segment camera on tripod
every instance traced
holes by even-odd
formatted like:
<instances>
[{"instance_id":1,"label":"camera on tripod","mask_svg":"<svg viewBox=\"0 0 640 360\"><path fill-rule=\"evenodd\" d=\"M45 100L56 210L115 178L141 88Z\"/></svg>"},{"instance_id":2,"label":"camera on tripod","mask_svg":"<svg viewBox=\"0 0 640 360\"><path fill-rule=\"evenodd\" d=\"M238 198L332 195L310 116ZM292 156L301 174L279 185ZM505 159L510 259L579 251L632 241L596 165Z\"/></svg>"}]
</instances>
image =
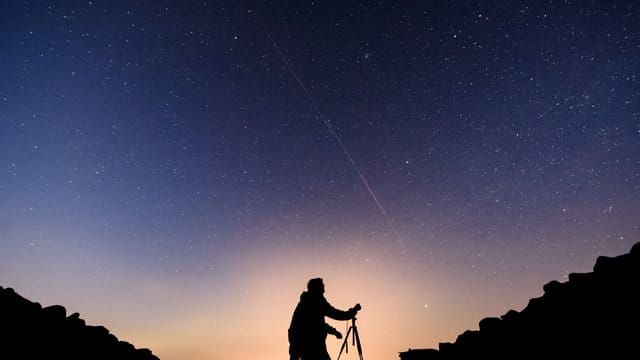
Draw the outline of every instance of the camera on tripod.
<instances>
[{"instance_id":1,"label":"camera on tripod","mask_svg":"<svg viewBox=\"0 0 640 360\"><path fill-rule=\"evenodd\" d=\"M339 360L342 354L343 350L348 354L348 344L349 336L351 333L352 339L352 346L356 346L359 355L359 359L363 360L362 349L357 327L356 326L356 318L355 315L352 319L352 324L349 328L342 344L340 351L338 355L337 360ZM357 311L361 310L361 306L358 302L351 310L358 312Z\"/></svg>"}]
</instances>

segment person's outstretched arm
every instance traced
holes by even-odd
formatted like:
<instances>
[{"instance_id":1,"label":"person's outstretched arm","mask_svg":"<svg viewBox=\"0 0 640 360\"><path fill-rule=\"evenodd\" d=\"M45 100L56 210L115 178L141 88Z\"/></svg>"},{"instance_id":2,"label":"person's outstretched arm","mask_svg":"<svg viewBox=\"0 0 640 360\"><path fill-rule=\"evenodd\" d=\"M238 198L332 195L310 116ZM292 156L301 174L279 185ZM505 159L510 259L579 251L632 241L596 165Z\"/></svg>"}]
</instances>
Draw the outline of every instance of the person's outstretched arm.
<instances>
[{"instance_id":1,"label":"person's outstretched arm","mask_svg":"<svg viewBox=\"0 0 640 360\"><path fill-rule=\"evenodd\" d=\"M336 320L349 320L355 317L355 316L360 309L361 308L359 304L357 304L349 310L345 311L340 310L335 308L325 300L324 303L324 315Z\"/></svg>"}]
</instances>

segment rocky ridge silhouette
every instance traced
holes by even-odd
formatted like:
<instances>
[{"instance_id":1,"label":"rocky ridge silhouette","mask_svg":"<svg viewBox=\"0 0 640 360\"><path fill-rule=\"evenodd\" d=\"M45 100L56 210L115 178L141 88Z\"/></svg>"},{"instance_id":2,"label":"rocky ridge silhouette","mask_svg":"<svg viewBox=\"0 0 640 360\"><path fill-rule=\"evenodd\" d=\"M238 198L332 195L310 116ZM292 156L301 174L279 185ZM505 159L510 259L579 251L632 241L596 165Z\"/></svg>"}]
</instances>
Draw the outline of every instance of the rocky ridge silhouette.
<instances>
[{"instance_id":1,"label":"rocky ridge silhouette","mask_svg":"<svg viewBox=\"0 0 640 360\"><path fill-rule=\"evenodd\" d=\"M66 309L60 305L42 307L39 303L30 301L16 293L13 289L0 287L0 358L27 359L88 359L105 360L109 359L128 360L159 360L148 348L137 349L130 343L119 340L104 327L86 325L77 312L67 316Z\"/></svg>"},{"instance_id":2,"label":"rocky ridge silhouette","mask_svg":"<svg viewBox=\"0 0 640 360\"><path fill-rule=\"evenodd\" d=\"M543 286L544 295L531 299L526 307L521 311L510 310L500 317L489 317L479 321L479 330L468 330L458 336L454 343L439 343L439 349L415 349L400 353L401 360L489 359L508 359L577 358L636 359L640 358L638 339L640 320L640 243L636 243L629 253L614 257L599 256L591 273L570 273L567 282L552 281Z\"/></svg>"}]
</instances>

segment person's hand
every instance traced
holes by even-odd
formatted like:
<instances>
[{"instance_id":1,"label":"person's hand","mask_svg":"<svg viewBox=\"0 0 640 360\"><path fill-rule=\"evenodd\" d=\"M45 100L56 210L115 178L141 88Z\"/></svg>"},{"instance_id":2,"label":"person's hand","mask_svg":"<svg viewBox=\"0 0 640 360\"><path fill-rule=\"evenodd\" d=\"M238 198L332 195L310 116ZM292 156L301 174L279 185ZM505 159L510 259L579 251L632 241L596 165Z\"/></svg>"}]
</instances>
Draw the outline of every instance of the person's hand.
<instances>
[{"instance_id":1,"label":"person's hand","mask_svg":"<svg viewBox=\"0 0 640 360\"><path fill-rule=\"evenodd\" d=\"M335 335L337 339L342 339L342 335L339 331L335 330L337 331L333 334Z\"/></svg>"}]
</instances>

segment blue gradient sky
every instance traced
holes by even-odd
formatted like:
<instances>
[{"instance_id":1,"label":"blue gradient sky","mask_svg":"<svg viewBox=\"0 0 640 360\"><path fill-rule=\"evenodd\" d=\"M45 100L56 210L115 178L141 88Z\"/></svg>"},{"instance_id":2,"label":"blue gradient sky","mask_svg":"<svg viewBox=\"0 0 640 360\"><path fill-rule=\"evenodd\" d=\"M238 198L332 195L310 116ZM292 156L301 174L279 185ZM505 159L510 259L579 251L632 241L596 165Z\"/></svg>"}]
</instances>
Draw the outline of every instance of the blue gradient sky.
<instances>
[{"instance_id":1,"label":"blue gradient sky","mask_svg":"<svg viewBox=\"0 0 640 360\"><path fill-rule=\"evenodd\" d=\"M624 254L639 239L640 191L640 40L640 15L634 1L477 3L471 2L350 2L8 1L0 3L0 274L0 284L44 304L62 304L91 323L105 325L120 338L152 350L163 359L275 359L287 356L286 329L299 295L310 277L325 277L328 300L341 309L361 302L360 331L367 359L390 359L409 348L434 347L477 325L482 318L522 309L551 279L563 280L571 272L590 271L597 256ZM390 225L324 122L329 120L389 217ZM273 46L270 35L313 99L309 100ZM329 354L336 358L340 342L328 339Z\"/></svg>"}]
</instances>

